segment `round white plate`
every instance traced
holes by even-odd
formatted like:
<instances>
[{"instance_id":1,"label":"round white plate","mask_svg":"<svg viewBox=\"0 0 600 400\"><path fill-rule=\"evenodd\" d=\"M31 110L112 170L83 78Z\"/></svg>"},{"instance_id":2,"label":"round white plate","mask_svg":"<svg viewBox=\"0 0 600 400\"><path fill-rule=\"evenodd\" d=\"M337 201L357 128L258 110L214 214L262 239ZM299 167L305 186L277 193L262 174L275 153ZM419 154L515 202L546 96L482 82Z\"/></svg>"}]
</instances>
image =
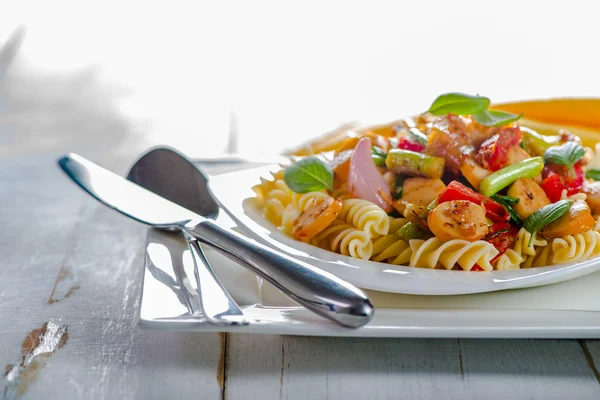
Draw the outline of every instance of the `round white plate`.
<instances>
[{"instance_id":1,"label":"round white plate","mask_svg":"<svg viewBox=\"0 0 600 400\"><path fill-rule=\"evenodd\" d=\"M427 295L451 295L477 293L546 285L561 282L594 272L600 269L600 258L573 263L546 267L504 271L474 272L422 269L363 260L337 254L296 240L282 233L272 224L262 216L251 200L255 196L250 187L260 182L260 177L271 178L270 171L276 171L280 168L277 164L264 167L248 169L210 177L210 187L212 194L245 234L269 246L276 248L285 253L329 272L361 288L396 293Z\"/></svg>"}]
</instances>

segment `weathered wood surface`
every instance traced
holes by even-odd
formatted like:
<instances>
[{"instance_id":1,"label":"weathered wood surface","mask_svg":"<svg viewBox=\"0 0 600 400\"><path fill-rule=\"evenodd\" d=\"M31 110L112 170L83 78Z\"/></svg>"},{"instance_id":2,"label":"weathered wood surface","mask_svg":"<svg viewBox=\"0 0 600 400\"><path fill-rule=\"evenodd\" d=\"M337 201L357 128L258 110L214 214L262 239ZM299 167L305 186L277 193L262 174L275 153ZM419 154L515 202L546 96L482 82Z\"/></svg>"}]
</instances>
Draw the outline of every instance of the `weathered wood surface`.
<instances>
[{"instance_id":1,"label":"weathered wood surface","mask_svg":"<svg viewBox=\"0 0 600 400\"><path fill-rule=\"evenodd\" d=\"M137 128L119 114L107 93L94 86L93 75L63 83L46 79L29 79L14 75L0 87L0 219L3 228L0 237L0 370L3 374L0 394L6 399L160 399L165 398L226 399L399 399L600 399L600 345L598 341L514 340L401 340L316 338L257 335L229 335L142 331L136 326L146 229L95 203L62 176L54 164L61 152L77 150L119 173L134 159L144 141L137 141Z\"/></svg>"}]
</instances>

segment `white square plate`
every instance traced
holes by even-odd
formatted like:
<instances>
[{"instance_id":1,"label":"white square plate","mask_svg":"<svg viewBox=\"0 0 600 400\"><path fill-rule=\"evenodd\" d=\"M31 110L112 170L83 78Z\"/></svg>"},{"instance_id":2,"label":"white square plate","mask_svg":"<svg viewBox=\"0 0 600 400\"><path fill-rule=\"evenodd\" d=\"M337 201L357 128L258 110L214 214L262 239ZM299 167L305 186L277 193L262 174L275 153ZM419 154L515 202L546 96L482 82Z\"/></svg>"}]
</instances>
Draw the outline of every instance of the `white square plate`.
<instances>
[{"instance_id":1,"label":"white square plate","mask_svg":"<svg viewBox=\"0 0 600 400\"><path fill-rule=\"evenodd\" d=\"M197 296L193 294L195 289L192 270L193 265L184 240L178 235L149 229L140 312L140 325L146 329L179 330L206 332L232 332L327 336L388 337L517 338L600 338L600 272L556 284L533 288L454 296L423 296L367 291L376 307L375 317L368 325L358 329L342 328L299 307L279 293L275 288L221 255L205 247L207 256L220 279L252 322L247 326L216 326L207 322L198 311ZM222 212L217 222L224 227L235 227L235 222Z\"/></svg>"}]
</instances>

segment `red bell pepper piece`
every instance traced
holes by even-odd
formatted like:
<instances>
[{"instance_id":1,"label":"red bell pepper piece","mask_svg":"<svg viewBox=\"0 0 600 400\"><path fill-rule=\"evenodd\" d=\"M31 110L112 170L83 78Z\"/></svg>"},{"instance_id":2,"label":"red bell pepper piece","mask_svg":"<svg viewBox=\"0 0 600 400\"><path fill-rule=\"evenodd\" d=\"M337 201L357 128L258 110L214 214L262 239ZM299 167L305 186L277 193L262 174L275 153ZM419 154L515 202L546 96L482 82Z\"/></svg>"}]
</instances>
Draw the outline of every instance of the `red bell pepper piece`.
<instances>
[{"instance_id":1,"label":"red bell pepper piece","mask_svg":"<svg viewBox=\"0 0 600 400\"><path fill-rule=\"evenodd\" d=\"M584 172L580 165L575 164L573 168L575 175L574 175L570 168L559 165L547 165L543 171L543 176L542 187L551 201L552 202L560 201L563 190L567 189L567 195L569 196L578 193L582 190L584 181Z\"/></svg>"},{"instance_id":2,"label":"red bell pepper piece","mask_svg":"<svg viewBox=\"0 0 600 400\"><path fill-rule=\"evenodd\" d=\"M496 222L501 221L508 221L510 218L508 211L504 206L476 192L457 181L452 181L440 195L438 199L438 203L441 203L454 200L465 200L483 206L486 211L486 216Z\"/></svg>"},{"instance_id":3,"label":"red bell pepper piece","mask_svg":"<svg viewBox=\"0 0 600 400\"><path fill-rule=\"evenodd\" d=\"M565 188L560 177L557 173L551 172L543 181L541 186L552 203L555 203L561 199L562 192Z\"/></svg>"},{"instance_id":4,"label":"red bell pepper piece","mask_svg":"<svg viewBox=\"0 0 600 400\"><path fill-rule=\"evenodd\" d=\"M489 262L493 263L511 247L516 240L518 232L517 228L508 222L498 222L491 226L488 236L484 239L493 245L498 250L498 254ZM472 267L471 271L483 271L483 269L480 265L476 264Z\"/></svg>"},{"instance_id":5,"label":"red bell pepper piece","mask_svg":"<svg viewBox=\"0 0 600 400\"><path fill-rule=\"evenodd\" d=\"M400 149L408 150L416 152L422 152L425 150L425 146L415 140L413 140L409 137L405 136L401 136L403 137L398 138L398 143L397 147Z\"/></svg>"}]
</instances>

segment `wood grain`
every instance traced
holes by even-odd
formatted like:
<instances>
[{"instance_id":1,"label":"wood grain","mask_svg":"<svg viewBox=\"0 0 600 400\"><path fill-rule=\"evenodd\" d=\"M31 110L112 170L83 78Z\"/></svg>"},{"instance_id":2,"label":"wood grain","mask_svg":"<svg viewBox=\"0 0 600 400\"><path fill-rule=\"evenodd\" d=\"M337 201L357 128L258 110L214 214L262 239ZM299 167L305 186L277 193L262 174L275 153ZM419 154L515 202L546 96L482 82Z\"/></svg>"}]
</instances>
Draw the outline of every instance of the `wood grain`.
<instances>
[{"instance_id":1,"label":"wood grain","mask_svg":"<svg viewBox=\"0 0 600 400\"><path fill-rule=\"evenodd\" d=\"M3 159L0 163L0 201L4 205L0 210L0 215L10 235L3 235L0 249L5 256L0 275L0 312L3 316L0 326L0 365L19 364L21 343L28 332L49 320L67 326L70 337L68 342L48 363L29 386L26 395L32 398L45 398L50 392L53 397L69 399L82 398L157 398L167 393L176 398L219 398L222 390L215 378L219 364L219 336L160 332L142 332L137 327L137 320L146 228L129 220L83 196L82 192L63 177L54 165L56 154L31 158Z\"/></svg>"},{"instance_id":2,"label":"wood grain","mask_svg":"<svg viewBox=\"0 0 600 400\"><path fill-rule=\"evenodd\" d=\"M578 399L600 398L600 387L576 341L482 340L414 340L261 336L239 335L232 334L230 338L227 393L228 400L273 398L286 399L341 399L358 398L381 399L424 399L433 398L456 399L517 399L521 398L558 399L570 398L575 392Z\"/></svg>"}]
</instances>

